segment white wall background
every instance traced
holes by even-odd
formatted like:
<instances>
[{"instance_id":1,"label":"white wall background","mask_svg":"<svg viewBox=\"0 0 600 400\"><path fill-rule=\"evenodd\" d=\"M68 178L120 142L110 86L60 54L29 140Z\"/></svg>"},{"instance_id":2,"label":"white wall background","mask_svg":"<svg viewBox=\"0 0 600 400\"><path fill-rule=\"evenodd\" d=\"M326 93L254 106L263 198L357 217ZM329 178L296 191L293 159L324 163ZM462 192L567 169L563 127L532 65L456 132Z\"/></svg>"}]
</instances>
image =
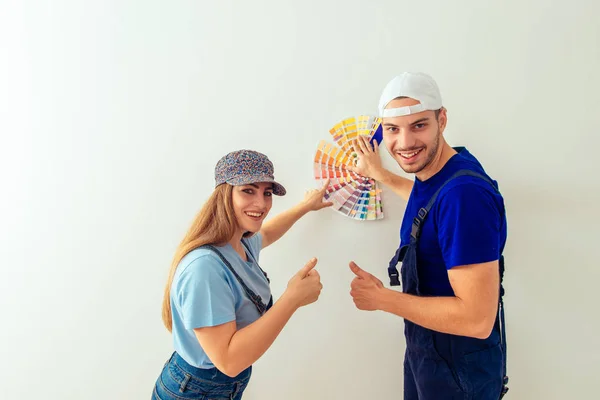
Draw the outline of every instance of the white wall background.
<instances>
[{"instance_id":1,"label":"white wall background","mask_svg":"<svg viewBox=\"0 0 600 400\"><path fill-rule=\"evenodd\" d=\"M506 200L510 225L506 277L510 399L589 399L596 393L600 359L597 343L598 322L598 154L600 39L598 2L592 0L450 1L189 1L2 1L0 11L0 172L2 179L0 218L0 295L2 310L0 385L3 399L148 399L158 372L171 351L170 338L159 320L162 292L173 251L196 211L212 189L212 169L219 157L231 150L247 147L267 153L276 165L276 175L289 189L289 196L275 202L273 214L294 205L313 184L311 162L318 140L329 138L328 129L344 116L375 111L381 89L394 74L406 70L424 70L438 79L449 113L448 139L452 145L467 145L500 183ZM273 290L279 296L293 273L316 254L325 289L318 303L297 313L275 344L258 363L245 399L400 399L402 388L403 325L400 317L356 311L348 293L352 276L346 265L350 257L385 281L387 262L395 248L405 204L385 190L385 221L360 224L327 210L304 218L275 246L262 253L263 266L272 274ZM395 168L386 154L385 164Z\"/></svg>"}]
</instances>

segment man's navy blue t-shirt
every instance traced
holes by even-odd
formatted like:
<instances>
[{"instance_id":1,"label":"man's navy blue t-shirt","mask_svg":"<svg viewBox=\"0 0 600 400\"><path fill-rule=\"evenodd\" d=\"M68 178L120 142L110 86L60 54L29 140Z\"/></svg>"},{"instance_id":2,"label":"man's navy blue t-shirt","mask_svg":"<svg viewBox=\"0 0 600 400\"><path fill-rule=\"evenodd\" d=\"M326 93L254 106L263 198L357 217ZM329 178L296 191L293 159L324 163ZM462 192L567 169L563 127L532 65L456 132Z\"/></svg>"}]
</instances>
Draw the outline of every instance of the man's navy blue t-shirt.
<instances>
[{"instance_id":1,"label":"man's navy blue t-shirt","mask_svg":"<svg viewBox=\"0 0 600 400\"><path fill-rule=\"evenodd\" d=\"M423 225L417 249L417 263L419 274L420 289L423 295L438 296L454 296L448 277L447 270L457 266L480 263L498 260L504 249L507 235L507 225L503 198L490 184L481 178L470 176L460 176L449 182L440 192ZM489 178L479 161L464 147L456 147L456 152L438 173L425 181L416 179L408 202L401 228L401 244L409 244L413 218L417 215L419 209L425 207L432 196L453 174L462 169L471 170Z\"/></svg>"}]
</instances>

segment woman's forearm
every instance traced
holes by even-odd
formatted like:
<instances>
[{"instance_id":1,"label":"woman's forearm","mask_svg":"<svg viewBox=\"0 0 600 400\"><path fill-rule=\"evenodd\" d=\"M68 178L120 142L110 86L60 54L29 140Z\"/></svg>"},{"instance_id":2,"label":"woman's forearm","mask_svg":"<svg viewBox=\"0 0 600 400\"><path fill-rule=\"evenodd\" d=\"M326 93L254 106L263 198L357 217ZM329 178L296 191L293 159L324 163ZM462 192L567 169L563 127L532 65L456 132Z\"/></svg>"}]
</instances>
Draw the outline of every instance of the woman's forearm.
<instances>
[{"instance_id":1,"label":"woman's forearm","mask_svg":"<svg viewBox=\"0 0 600 400\"><path fill-rule=\"evenodd\" d=\"M285 294L260 318L253 323L236 332L231 338L227 351L226 362L226 371L222 371L230 376L236 376L250 366L260 358L273 343L293 314L298 308Z\"/></svg>"},{"instance_id":2,"label":"woman's forearm","mask_svg":"<svg viewBox=\"0 0 600 400\"><path fill-rule=\"evenodd\" d=\"M264 222L261 232L263 239L263 248L275 242L283 236L293 225L296 222L302 217L309 212L309 208L303 203L300 203L295 206L287 210Z\"/></svg>"}]
</instances>

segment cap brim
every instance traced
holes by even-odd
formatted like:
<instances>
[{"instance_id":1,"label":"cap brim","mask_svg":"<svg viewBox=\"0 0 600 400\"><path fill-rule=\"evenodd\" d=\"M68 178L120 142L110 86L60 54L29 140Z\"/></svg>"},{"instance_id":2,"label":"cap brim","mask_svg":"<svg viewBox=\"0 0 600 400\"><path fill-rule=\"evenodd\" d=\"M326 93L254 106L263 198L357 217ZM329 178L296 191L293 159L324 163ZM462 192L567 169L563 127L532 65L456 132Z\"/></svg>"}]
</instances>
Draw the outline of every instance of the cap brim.
<instances>
[{"instance_id":1,"label":"cap brim","mask_svg":"<svg viewBox=\"0 0 600 400\"><path fill-rule=\"evenodd\" d=\"M273 184L273 194L280 196L284 196L286 193L286 189L272 178L269 176L254 176L250 177L239 177L226 182L234 186L246 185L248 184L266 182Z\"/></svg>"}]
</instances>

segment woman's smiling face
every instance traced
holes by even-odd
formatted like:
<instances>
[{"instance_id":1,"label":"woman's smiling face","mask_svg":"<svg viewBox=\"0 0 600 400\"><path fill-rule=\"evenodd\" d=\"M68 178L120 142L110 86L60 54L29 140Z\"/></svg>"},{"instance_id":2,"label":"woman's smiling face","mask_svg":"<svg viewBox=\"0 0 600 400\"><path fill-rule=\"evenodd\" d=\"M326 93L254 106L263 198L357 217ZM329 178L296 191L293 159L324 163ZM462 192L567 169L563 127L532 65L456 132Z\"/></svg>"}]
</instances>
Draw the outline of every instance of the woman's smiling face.
<instances>
[{"instance_id":1,"label":"woman's smiling face","mask_svg":"<svg viewBox=\"0 0 600 400\"><path fill-rule=\"evenodd\" d=\"M238 186L234 186L232 193L232 199L235 215L240 229L244 232L250 232L255 233L260 230L263 222L272 207L273 183L257 183Z\"/></svg>"}]
</instances>

